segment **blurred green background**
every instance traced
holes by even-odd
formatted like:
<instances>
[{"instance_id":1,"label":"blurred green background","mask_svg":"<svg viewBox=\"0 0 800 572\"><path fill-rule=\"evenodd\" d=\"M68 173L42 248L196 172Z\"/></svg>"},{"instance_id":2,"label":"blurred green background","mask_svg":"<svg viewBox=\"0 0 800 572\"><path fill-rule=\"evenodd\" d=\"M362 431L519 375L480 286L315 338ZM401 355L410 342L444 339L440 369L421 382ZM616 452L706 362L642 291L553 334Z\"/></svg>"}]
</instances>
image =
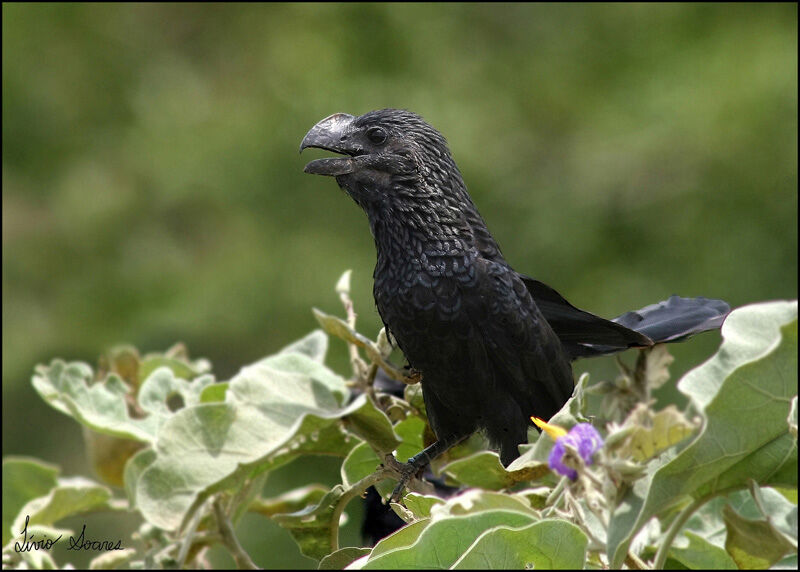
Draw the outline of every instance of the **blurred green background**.
<instances>
[{"instance_id":1,"label":"blurred green background","mask_svg":"<svg viewBox=\"0 0 800 572\"><path fill-rule=\"evenodd\" d=\"M342 313L332 287L341 273L351 267L360 330L373 337L380 325L371 297L374 248L363 214L330 180L302 174L303 164L324 152L297 155L300 139L316 121L334 112L362 113L387 106L417 111L446 136L474 200L513 266L554 286L575 305L608 317L678 294L725 298L732 305L797 296L797 5L507 5L499 4L95 5L3 4L3 453L33 455L61 465L65 474L87 473L79 426L42 403L28 382L34 365L57 356L94 362L101 351L123 341L150 352L184 340L194 356L208 356L221 380L315 328L310 307ZM264 519L253 517L240 526L244 544L261 567L309 567L286 533ZM268 485L273 493L306 482L338 480L336 459L313 459L274 476ZM676 376L709 356L720 342L716 333L674 347ZM329 361L340 373L348 373L345 347L334 340ZM613 359L577 365L599 377L614 375ZM104 531L133 526L105 516ZM356 543L358 514L351 514L350 544Z\"/></svg>"}]
</instances>

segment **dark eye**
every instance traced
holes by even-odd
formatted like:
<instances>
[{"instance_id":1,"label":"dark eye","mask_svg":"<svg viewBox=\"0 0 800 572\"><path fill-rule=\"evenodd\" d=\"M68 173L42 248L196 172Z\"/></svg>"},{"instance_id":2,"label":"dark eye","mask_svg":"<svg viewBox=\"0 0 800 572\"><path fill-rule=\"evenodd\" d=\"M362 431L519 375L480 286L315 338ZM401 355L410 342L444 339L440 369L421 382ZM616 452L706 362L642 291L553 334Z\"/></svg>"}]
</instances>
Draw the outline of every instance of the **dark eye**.
<instances>
[{"instance_id":1,"label":"dark eye","mask_svg":"<svg viewBox=\"0 0 800 572\"><path fill-rule=\"evenodd\" d=\"M387 133L383 128L377 127L373 127L368 129L366 134L368 138L372 143L377 144L381 144L385 142L387 138Z\"/></svg>"}]
</instances>

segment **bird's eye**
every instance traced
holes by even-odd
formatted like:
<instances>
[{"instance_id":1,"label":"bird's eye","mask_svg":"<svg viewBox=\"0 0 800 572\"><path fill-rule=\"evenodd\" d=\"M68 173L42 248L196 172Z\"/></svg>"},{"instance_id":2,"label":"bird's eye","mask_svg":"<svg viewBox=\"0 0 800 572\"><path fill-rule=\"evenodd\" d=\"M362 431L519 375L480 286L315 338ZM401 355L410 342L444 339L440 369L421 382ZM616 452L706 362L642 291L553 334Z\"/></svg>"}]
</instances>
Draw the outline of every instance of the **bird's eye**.
<instances>
[{"instance_id":1,"label":"bird's eye","mask_svg":"<svg viewBox=\"0 0 800 572\"><path fill-rule=\"evenodd\" d=\"M372 143L377 144L381 144L385 142L387 138L387 134L385 130L379 127L373 127L368 130L366 134L368 138Z\"/></svg>"}]
</instances>

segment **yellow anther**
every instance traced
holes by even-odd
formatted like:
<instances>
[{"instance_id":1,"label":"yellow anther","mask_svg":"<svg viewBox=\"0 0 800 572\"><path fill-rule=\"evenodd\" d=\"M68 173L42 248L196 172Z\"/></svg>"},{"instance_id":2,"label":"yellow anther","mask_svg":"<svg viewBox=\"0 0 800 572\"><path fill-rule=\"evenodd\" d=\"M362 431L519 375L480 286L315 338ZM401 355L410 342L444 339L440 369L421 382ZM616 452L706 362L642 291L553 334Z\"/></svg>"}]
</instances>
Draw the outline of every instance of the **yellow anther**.
<instances>
[{"instance_id":1,"label":"yellow anther","mask_svg":"<svg viewBox=\"0 0 800 572\"><path fill-rule=\"evenodd\" d=\"M567 430L561 427L554 425L548 423L541 419L537 417L531 417L531 419L536 425L550 436L554 441L563 436L567 435Z\"/></svg>"}]
</instances>

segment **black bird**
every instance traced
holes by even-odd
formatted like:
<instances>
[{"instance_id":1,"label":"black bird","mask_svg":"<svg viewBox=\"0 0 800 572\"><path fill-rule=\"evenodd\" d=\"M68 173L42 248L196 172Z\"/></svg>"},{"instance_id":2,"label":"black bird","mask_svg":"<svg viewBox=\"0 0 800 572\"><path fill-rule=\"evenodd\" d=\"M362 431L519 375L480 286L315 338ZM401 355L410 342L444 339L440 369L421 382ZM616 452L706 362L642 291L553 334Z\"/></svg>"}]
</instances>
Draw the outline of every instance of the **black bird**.
<instances>
[{"instance_id":1,"label":"black bird","mask_svg":"<svg viewBox=\"0 0 800 572\"><path fill-rule=\"evenodd\" d=\"M299 150L316 146L345 156L311 161L304 172L335 177L338 184L366 213L378 253L374 277L374 299L383 322L412 367L420 373L427 414L438 441L408 461L400 485L439 454L477 430L484 430L506 466L519 455L518 444L525 443L531 415L548 419L568 400L574 388L571 360L682 339L694 333L719 327L730 308L723 300L673 298L608 321L574 307L552 288L515 270L508 264L472 201L443 136L419 116L406 110L382 109L356 117L339 112L322 120L305 135Z\"/></svg>"}]
</instances>

